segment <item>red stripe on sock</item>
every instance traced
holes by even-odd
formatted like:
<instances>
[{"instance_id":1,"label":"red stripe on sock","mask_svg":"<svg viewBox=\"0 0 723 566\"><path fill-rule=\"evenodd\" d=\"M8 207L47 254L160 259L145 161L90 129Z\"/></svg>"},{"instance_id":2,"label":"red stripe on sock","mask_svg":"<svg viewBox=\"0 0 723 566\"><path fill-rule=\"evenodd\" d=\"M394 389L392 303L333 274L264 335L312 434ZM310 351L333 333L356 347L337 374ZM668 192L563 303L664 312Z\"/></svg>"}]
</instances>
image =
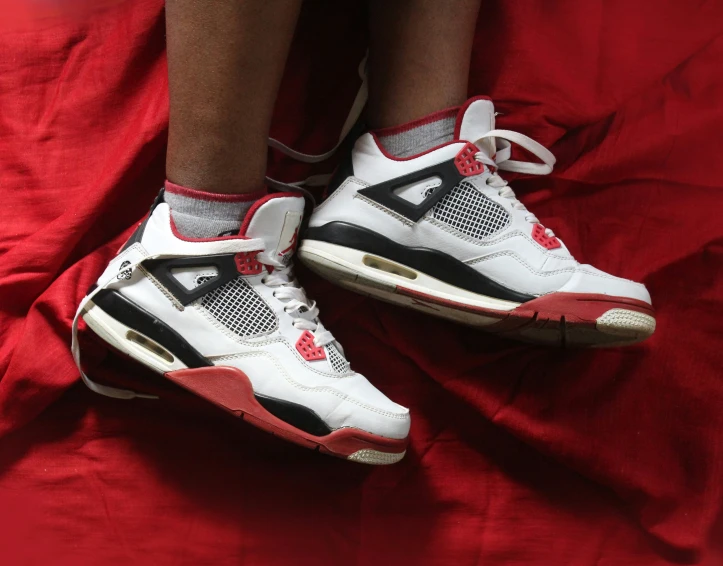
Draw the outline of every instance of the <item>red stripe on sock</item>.
<instances>
[{"instance_id":1,"label":"red stripe on sock","mask_svg":"<svg viewBox=\"0 0 723 566\"><path fill-rule=\"evenodd\" d=\"M441 110L418 119L401 125L374 130L374 133L378 136L383 137L403 133L423 125L431 123L447 118L456 117L461 107L457 106Z\"/></svg>"},{"instance_id":2,"label":"red stripe on sock","mask_svg":"<svg viewBox=\"0 0 723 566\"><path fill-rule=\"evenodd\" d=\"M370 132L371 135L380 152L388 159L396 161L409 161L447 146L454 144L463 144L459 140L455 140L438 145L416 154L405 157L397 157L388 152L379 138L374 132Z\"/></svg>"},{"instance_id":3,"label":"red stripe on sock","mask_svg":"<svg viewBox=\"0 0 723 566\"><path fill-rule=\"evenodd\" d=\"M266 196L267 192L266 188L251 193L229 194L213 193L181 186L165 180L165 190L171 193L199 200L219 202L246 202L253 201Z\"/></svg>"}]
</instances>

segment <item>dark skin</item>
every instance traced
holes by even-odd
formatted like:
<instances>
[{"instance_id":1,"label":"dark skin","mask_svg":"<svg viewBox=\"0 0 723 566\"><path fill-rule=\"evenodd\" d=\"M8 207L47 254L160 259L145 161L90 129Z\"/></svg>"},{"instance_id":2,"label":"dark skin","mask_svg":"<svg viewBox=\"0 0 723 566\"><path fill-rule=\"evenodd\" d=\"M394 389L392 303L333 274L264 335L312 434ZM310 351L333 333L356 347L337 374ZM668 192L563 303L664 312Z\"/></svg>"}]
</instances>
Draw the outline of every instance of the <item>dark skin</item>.
<instances>
[{"instance_id":1,"label":"dark skin","mask_svg":"<svg viewBox=\"0 0 723 566\"><path fill-rule=\"evenodd\" d=\"M371 128L381 128L399 125L445 108L462 104L467 98L470 59L480 0L370 0L369 99L366 118Z\"/></svg>"},{"instance_id":2,"label":"dark skin","mask_svg":"<svg viewBox=\"0 0 723 566\"><path fill-rule=\"evenodd\" d=\"M267 142L274 104L301 6L301 0L166 0L170 108L167 177L171 182L195 189L218 193L245 193L257 191L263 187L266 168ZM398 125L447 107L462 104L466 98L471 49L480 0L370 0L369 104L367 110L367 121L373 129Z\"/></svg>"},{"instance_id":3,"label":"dark skin","mask_svg":"<svg viewBox=\"0 0 723 566\"><path fill-rule=\"evenodd\" d=\"M262 188L266 169L267 143L273 108L301 5L301 0L168 0L166 5L170 106L169 134L167 160L167 178L172 182L191 188L218 193L240 193L257 191Z\"/></svg>"}]
</instances>

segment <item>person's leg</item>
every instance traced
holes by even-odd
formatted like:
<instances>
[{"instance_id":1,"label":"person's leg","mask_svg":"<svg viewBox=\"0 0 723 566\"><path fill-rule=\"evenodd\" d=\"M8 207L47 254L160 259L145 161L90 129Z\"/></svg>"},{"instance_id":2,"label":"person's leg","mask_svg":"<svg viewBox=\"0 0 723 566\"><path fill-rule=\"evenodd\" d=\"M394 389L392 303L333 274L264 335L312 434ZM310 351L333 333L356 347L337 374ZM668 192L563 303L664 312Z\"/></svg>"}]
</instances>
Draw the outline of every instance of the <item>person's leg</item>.
<instances>
[{"instance_id":1,"label":"person's leg","mask_svg":"<svg viewBox=\"0 0 723 566\"><path fill-rule=\"evenodd\" d=\"M341 163L328 188L329 199L312 214L298 255L310 268L331 281L358 292L510 337L562 345L618 345L640 341L653 333L656 320L644 285L612 276L578 263L558 238L525 207L499 172L505 171L548 175L556 162L552 153L522 133L496 129L494 103L481 95L467 99L467 78L479 0L440 1L434 0L371 0L371 37L369 69L370 106L367 121L373 130L358 137L349 157ZM536 163L510 160L510 146L515 143L540 160Z\"/></svg>"},{"instance_id":2,"label":"person's leg","mask_svg":"<svg viewBox=\"0 0 723 566\"><path fill-rule=\"evenodd\" d=\"M166 6L170 107L170 118L167 163L167 177L173 183L217 193L239 193L256 191L262 187L266 167L267 141L273 109L302 0L217 0L213 2L198 0L167 0Z\"/></svg>"},{"instance_id":3,"label":"person's leg","mask_svg":"<svg viewBox=\"0 0 723 566\"><path fill-rule=\"evenodd\" d=\"M461 105L467 99L467 93L470 59L480 0L458 0L452 3L435 0L370 0L369 105L367 111L367 119L370 127L376 129L399 125L451 106Z\"/></svg>"},{"instance_id":4,"label":"person's leg","mask_svg":"<svg viewBox=\"0 0 723 566\"><path fill-rule=\"evenodd\" d=\"M170 105L166 197L177 229L187 237L211 237L238 231L242 217L263 190L267 156L267 141L273 109L302 0L219 0L212 2L197 0L167 0L166 7ZM208 193L223 193L219 197Z\"/></svg>"},{"instance_id":5,"label":"person's leg","mask_svg":"<svg viewBox=\"0 0 723 566\"><path fill-rule=\"evenodd\" d=\"M317 303L310 301L294 275L292 261L305 208L303 195L280 192L258 197L264 180L269 124L300 0L167 0L171 115L166 189L82 302L73 324L72 350L80 370L80 351L77 338L79 316L105 342L190 392L279 437L321 452L368 464L392 464L405 455L410 424L409 411L386 398L361 375L352 371L332 333L320 323ZM97 393L127 399L149 393L99 384L84 375L84 382ZM145 390L149 384L138 382L139 389Z\"/></svg>"}]
</instances>

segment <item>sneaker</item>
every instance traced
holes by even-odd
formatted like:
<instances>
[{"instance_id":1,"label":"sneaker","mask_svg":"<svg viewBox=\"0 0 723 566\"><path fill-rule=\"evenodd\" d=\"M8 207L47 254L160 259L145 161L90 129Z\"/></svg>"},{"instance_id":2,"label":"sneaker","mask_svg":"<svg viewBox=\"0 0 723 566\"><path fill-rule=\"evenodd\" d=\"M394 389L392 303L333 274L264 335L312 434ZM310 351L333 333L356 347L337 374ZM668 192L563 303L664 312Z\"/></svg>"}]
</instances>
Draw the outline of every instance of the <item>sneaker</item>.
<instances>
[{"instance_id":1,"label":"sneaker","mask_svg":"<svg viewBox=\"0 0 723 566\"><path fill-rule=\"evenodd\" d=\"M80 368L77 328L79 316L105 342L176 384L260 428L297 444L349 460L370 464L392 464L404 456L410 424L409 410L389 400L362 376L351 369L340 345L318 319L318 309L295 280L291 265L304 208L304 198L292 193L271 194L259 200L247 213L239 234L209 239L188 239L177 233L162 191L148 216L114 258L79 307L73 327L73 353ZM83 374L84 382L97 393L126 399L145 395L96 383Z\"/></svg>"},{"instance_id":2,"label":"sneaker","mask_svg":"<svg viewBox=\"0 0 723 566\"><path fill-rule=\"evenodd\" d=\"M314 210L299 251L300 258L316 273L355 291L506 336L559 345L620 345L640 341L654 333L655 319L649 294L642 284L609 275L589 265L581 265L572 257L565 245L520 202L498 171L543 174L551 173L555 157L541 145L520 133L496 129L493 102L480 97L469 100L457 113L454 140L412 157L396 158L387 153L374 132L365 133L356 142L351 153L332 178L327 200ZM511 141L541 159L542 163L529 163L510 160Z\"/></svg>"}]
</instances>

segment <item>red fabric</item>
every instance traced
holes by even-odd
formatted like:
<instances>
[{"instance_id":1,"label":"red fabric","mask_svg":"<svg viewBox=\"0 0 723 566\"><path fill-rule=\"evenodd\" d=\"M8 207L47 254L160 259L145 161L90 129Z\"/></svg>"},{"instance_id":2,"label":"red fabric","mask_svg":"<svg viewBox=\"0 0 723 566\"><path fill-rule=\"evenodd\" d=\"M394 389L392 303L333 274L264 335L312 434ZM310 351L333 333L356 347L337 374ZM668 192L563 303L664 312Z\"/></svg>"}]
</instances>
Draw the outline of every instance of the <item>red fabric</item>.
<instances>
[{"instance_id":1,"label":"red fabric","mask_svg":"<svg viewBox=\"0 0 723 566\"><path fill-rule=\"evenodd\" d=\"M69 350L71 318L80 298L146 211L162 182L167 110L162 1L120 2L87 19L68 23L46 18L39 27L0 32L0 416L0 546L5 564L494 564L655 565L674 561L714 565L722 562L723 400L721 337L723 314L722 132L723 128L723 7L720 2L589 0L485 2L472 58L471 93L488 93L497 103L500 127L522 131L552 148L560 161L551 177L514 182L525 203L582 259L610 272L644 281L654 297L659 329L649 342L628 349L566 352L514 343L347 293L303 271L300 275L353 364L395 400L410 407L414 418L409 454L398 466L370 469L294 447L230 419L203 402L161 383L162 400L118 401L95 396L81 386ZM277 107L274 135L308 152L326 149L337 133L357 87L355 71L365 48L357 6L328 0L307 5ZM149 373L92 345L86 334L85 360L92 375L151 380ZM297 179L309 169L272 155L271 174Z\"/></svg>"}]
</instances>

